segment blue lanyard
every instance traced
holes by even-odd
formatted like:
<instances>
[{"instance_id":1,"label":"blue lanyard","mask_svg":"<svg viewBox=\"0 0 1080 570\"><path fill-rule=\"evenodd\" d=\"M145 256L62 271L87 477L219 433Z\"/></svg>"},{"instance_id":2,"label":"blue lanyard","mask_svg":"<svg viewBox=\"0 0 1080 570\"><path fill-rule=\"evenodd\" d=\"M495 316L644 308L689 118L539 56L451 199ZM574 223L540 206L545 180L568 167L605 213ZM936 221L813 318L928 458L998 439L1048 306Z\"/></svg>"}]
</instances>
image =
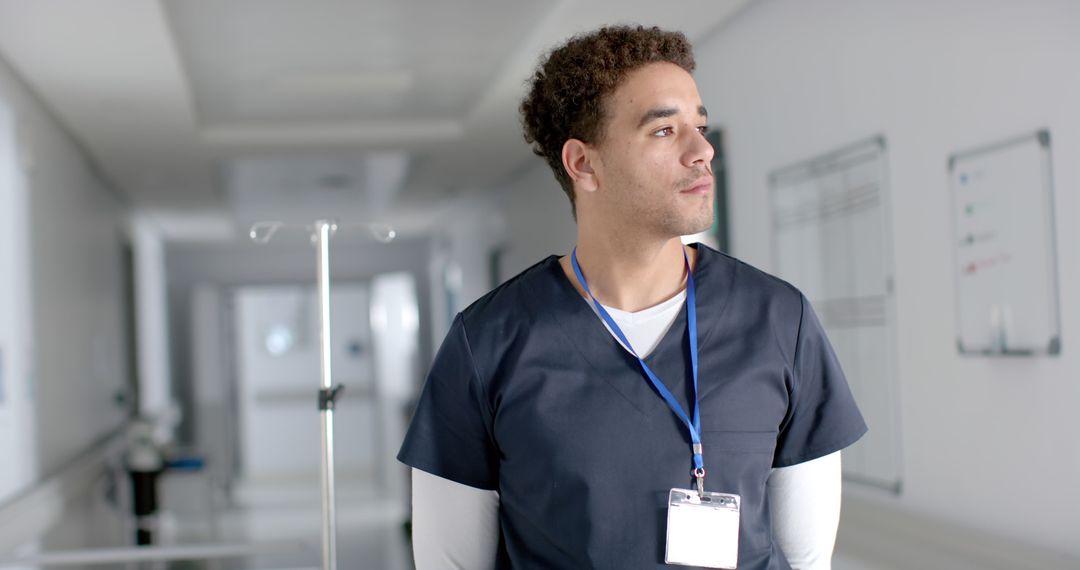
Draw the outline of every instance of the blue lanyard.
<instances>
[{"instance_id":1,"label":"blue lanyard","mask_svg":"<svg viewBox=\"0 0 1080 570\"><path fill-rule=\"evenodd\" d=\"M705 473L700 435L701 429L698 398L698 349L695 288L693 275L685 251L683 252L687 273L687 315L690 345L690 353L693 381L693 420L691 420L676 399L640 356L636 353L620 328L607 311L593 296L579 265L575 247L571 255L572 266L579 281L593 303L597 311L623 345L635 356L648 379L670 408L683 422L688 428L692 442L693 466L692 473L697 482L699 493L703 493L703 482Z\"/></svg>"}]
</instances>

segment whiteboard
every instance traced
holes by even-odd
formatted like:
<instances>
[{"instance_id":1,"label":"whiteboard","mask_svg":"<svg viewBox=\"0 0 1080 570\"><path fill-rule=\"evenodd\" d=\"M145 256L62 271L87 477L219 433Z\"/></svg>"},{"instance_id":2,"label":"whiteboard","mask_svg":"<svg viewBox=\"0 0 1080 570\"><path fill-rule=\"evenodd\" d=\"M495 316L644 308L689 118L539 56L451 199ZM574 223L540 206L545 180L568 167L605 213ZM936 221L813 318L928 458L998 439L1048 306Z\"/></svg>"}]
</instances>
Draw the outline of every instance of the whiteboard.
<instances>
[{"instance_id":1,"label":"whiteboard","mask_svg":"<svg viewBox=\"0 0 1080 570\"><path fill-rule=\"evenodd\" d=\"M901 486L901 459L898 398L896 380L895 308L890 220L887 197L888 179L885 138L877 137L773 171L769 177L772 221L773 267L777 274L800 289L813 305L838 356L854 396L871 430L855 445L844 451L844 476L847 480L865 483L899 493Z\"/></svg>"},{"instance_id":2,"label":"whiteboard","mask_svg":"<svg viewBox=\"0 0 1080 570\"><path fill-rule=\"evenodd\" d=\"M957 349L962 354L1013 355L1057 354L1061 351L1050 147L1050 133L1044 130L1032 134L949 156L948 166L952 203Z\"/></svg>"}]
</instances>

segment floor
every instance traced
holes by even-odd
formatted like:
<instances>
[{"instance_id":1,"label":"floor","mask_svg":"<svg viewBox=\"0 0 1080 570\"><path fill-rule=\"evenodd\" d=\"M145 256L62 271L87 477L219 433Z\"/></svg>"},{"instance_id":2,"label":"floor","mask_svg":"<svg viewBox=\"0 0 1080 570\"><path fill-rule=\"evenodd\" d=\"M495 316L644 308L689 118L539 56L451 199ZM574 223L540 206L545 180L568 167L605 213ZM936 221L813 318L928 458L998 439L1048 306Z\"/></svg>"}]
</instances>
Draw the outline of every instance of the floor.
<instances>
[{"instance_id":1,"label":"floor","mask_svg":"<svg viewBox=\"0 0 1080 570\"><path fill-rule=\"evenodd\" d=\"M154 541L159 546L227 545L256 551L245 555L222 556L211 559L143 562L83 563L46 566L50 568L84 568L88 570L144 570L321 569L321 513L318 481L306 485L250 486L236 489L228 501L219 492L217 498L204 477L198 474L172 474L161 481L162 513ZM380 501L375 489L359 484L345 484L338 487L338 568L353 570L412 570L409 541L403 522L406 514L397 501ZM133 546L135 529L114 498L129 491L123 479L103 479L92 494L70 505L64 518L38 539L17 549L14 556L32 556L36 553L58 553ZM878 566L841 551L834 556L833 570L893 570L884 566ZM9 566L0 561L0 568L34 569L47 567L31 565Z\"/></svg>"},{"instance_id":2,"label":"floor","mask_svg":"<svg viewBox=\"0 0 1080 570\"><path fill-rule=\"evenodd\" d=\"M91 570L285 570L317 570L321 568L321 504L318 478L300 481L240 485L227 495L211 486L203 473L179 473L166 476L161 483L162 508L155 533L155 546L177 550L214 546L216 552L181 552L170 560L146 562L122 562L119 557L133 550L135 531L125 499L131 494L124 477L102 477L83 498L66 506L64 517L34 540L18 547L14 552L0 553L0 569L33 570L48 568L75 568ZM356 481L339 481L337 492L337 567L342 570L412 570L410 546L404 522L407 514L402 497L386 497L371 485ZM1070 568L1069 564L988 564L964 552L930 552L925 545L882 538L850 516L841 528L832 570L899 570L912 567L957 570L984 570L990 567ZM102 553L102 549L112 549L113 562L90 562L85 558L87 553Z\"/></svg>"},{"instance_id":3,"label":"floor","mask_svg":"<svg viewBox=\"0 0 1080 570\"><path fill-rule=\"evenodd\" d=\"M90 550L127 548L135 545L135 527L114 497L129 491L122 480L102 479L93 493L67 507L64 518L34 541L23 545L10 554L30 561L46 552L48 564L10 565L12 555L0 560L0 568L26 570L41 568L84 568L88 570L145 570L321 569L321 503L318 480L309 485L266 486L256 489L238 489L230 500L216 499L203 475L186 473L167 476L161 483L162 514L157 518L154 545L181 549L215 544L220 550L209 560L190 553L186 558L166 561L94 563L73 561L61 565L59 557L68 552L73 558ZM369 486L344 484L337 487L337 559L340 570L412 570L410 547L404 523L406 512L400 501L382 501Z\"/></svg>"}]
</instances>

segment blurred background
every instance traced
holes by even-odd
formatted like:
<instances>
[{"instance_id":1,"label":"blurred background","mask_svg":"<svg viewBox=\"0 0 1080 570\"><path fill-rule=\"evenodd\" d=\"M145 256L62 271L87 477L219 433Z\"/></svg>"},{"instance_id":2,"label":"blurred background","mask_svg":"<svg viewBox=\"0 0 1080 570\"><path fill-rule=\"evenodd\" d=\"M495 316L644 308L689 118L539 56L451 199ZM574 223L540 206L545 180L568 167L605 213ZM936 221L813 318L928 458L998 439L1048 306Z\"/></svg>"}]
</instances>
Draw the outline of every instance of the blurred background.
<instances>
[{"instance_id":1,"label":"blurred background","mask_svg":"<svg viewBox=\"0 0 1080 570\"><path fill-rule=\"evenodd\" d=\"M696 48L698 86L709 112L717 178L717 224L694 237L794 283L815 303L872 431L844 455L844 505L834 569L1080 568L1080 213L1080 3L1073 0L690 0L666 3L634 0L432 1L416 0L0 0L0 568L315 568L320 565L319 338L311 223L328 218L340 222L331 242L332 357L336 382L346 386L334 412L340 568L410 569L408 471L394 459L424 374L454 315L485 292L549 254L566 254L576 235L567 201L548 168L522 141L517 112L524 85L540 55L572 34L613 23L641 23L684 31ZM284 223L268 244L252 243L247 230L259 220ZM397 239L382 244L365 224L393 226Z\"/></svg>"}]
</instances>

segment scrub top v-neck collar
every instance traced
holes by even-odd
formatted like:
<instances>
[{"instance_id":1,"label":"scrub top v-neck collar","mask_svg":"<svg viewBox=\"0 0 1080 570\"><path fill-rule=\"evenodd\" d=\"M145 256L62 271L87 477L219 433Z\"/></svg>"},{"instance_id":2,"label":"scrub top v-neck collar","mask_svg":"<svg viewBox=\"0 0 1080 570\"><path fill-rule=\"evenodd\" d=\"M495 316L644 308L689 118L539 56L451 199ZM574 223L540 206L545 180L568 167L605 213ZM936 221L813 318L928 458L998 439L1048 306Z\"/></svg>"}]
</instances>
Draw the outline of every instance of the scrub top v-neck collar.
<instances>
[{"instance_id":1,"label":"scrub top v-neck collar","mask_svg":"<svg viewBox=\"0 0 1080 570\"><path fill-rule=\"evenodd\" d=\"M641 375L639 363L605 327L603 322L576 289L559 262L559 256L551 255L546 261L546 269L554 282L549 291L549 307L563 332L569 341L596 372L631 401L637 400L616 379L630 371L635 381L647 383ZM726 304L732 279L721 279L725 286L721 291L711 288L698 291L699 345L705 347ZM682 353L682 344L688 331L685 305L661 340L644 360L651 366L663 354L673 350ZM724 257L713 258L709 249L695 247L698 254L693 269L696 282L710 284L709 272L718 267L722 270L733 271L731 264L715 264ZM666 407L660 406L665 412L670 413Z\"/></svg>"},{"instance_id":2,"label":"scrub top v-neck collar","mask_svg":"<svg viewBox=\"0 0 1080 570\"><path fill-rule=\"evenodd\" d=\"M559 287L556 293L560 300L565 299L569 300L565 314L566 320L562 319L563 314L557 315L567 334L573 339L577 339L579 343L588 343L588 347L578 343L579 348L587 349L586 358L591 354L610 354L610 350L617 352L629 362L638 367L637 359L626 350L607 329L601 319L590 305L588 300L581 295L563 269L558 257L552 256L549 260L549 269L555 273ZM684 306L674 321L651 352L644 359L647 363L651 363L655 355L667 349L672 342L680 342L686 331L686 312ZM598 350L605 352L592 352Z\"/></svg>"}]
</instances>

